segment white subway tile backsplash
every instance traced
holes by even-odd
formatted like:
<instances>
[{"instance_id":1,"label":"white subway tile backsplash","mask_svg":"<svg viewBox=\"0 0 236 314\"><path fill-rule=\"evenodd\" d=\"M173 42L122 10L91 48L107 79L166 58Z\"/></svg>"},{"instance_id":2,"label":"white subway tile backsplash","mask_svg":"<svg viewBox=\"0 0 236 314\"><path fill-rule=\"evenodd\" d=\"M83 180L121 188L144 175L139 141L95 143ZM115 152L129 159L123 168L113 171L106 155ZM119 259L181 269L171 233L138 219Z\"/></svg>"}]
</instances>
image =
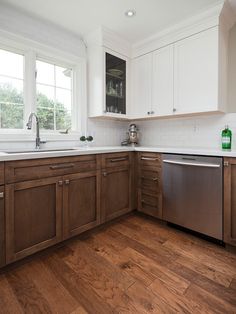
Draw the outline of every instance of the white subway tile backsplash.
<instances>
[{"instance_id":1,"label":"white subway tile backsplash","mask_svg":"<svg viewBox=\"0 0 236 314\"><path fill-rule=\"evenodd\" d=\"M140 146L169 146L187 148L187 147L206 148L219 148L221 145L221 132L225 125L228 124L233 133L233 148L236 149L236 113L229 114L222 114L192 117L157 120L136 122L140 129Z\"/></svg>"}]
</instances>

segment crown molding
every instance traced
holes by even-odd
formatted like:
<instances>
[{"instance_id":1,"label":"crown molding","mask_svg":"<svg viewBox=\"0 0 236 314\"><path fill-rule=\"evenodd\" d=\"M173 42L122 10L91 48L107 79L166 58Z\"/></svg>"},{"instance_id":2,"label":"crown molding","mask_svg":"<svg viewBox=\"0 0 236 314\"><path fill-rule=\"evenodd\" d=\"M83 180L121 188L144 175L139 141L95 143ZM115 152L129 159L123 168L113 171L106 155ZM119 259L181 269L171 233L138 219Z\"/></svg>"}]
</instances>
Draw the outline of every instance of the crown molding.
<instances>
[{"instance_id":1,"label":"crown molding","mask_svg":"<svg viewBox=\"0 0 236 314\"><path fill-rule=\"evenodd\" d=\"M131 49L132 47L130 43L111 30L103 26L102 26L90 33L85 37L85 41L88 46L88 47L92 47L94 45L99 45L99 46L107 48L127 57L131 57Z\"/></svg>"},{"instance_id":2,"label":"crown molding","mask_svg":"<svg viewBox=\"0 0 236 314\"><path fill-rule=\"evenodd\" d=\"M146 39L137 43L132 46L132 57L134 58L145 54L185 38L209 28L214 27L219 25L219 17L222 11L224 5L223 3L220 5L214 6L203 12L186 19L182 22L174 25L149 37Z\"/></svg>"}]
</instances>

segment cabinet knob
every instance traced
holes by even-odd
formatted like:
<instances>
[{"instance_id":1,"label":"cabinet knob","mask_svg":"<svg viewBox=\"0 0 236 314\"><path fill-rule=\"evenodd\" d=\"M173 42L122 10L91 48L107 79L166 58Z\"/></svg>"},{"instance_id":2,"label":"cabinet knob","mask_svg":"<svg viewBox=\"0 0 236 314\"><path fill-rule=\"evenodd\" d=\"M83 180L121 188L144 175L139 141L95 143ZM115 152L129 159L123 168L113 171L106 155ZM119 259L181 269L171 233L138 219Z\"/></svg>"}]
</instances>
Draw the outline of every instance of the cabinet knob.
<instances>
[{"instance_id":1,"label":"cabinet knob","mask_svg":"<svg viewBox=\"0 0 236 314\"><path fill-rule=\"evenodd\" d=\"M3 199L4 197L4 192L0 192L0 199Z\"/></svg>"},{"instance_id":2,"label":"cabinet knob","mask_svg":"<svg viewBox=\"0 0 236 314\"><path fill-rule=\"evenodd\" d=\"M224 166L227 167L229 166L229 162L228 161L224 161Z\"/></svg>"},{"instance_id":3,"label":"cabinet knob","mask_svg":"<svg viewBox=\"0 0 236 314\"><path fill-rule=\"evenodd\" d=\"M71 180L66 179L68 180L65 180L65 185L69 185L70 181Z\"/></svg>"},{"instance_id":4,"label":"cabinet knob","mask_svg":"<svg viewBox=\"0 0 236 314\"><path fill-rule=\"evenodd\" d=\"M58 180L58 185L61 186L63 185L63 181L61 179L59 182Z\"/></svg>"},{"instance_id":5,"label":"cabinet knob","mask_svg":"<svg viewBox=\"0 0 236 314\"><path fill-rule=\"evenodd\" d=\"M156 112L152 111L151 110L151 114L154 114Z\"/></svg>"},{"instance_id":6,"label":"cabinet knob","mask_svg":"<svg viewBox=\"0 0 236 314\"><path fill-rule=\"evenodd\" d=\"M173 108L173 112L176 112L178 110L175 108Z\"/></svg>"},{"instance_id":7,"label":"cabinet knob","mask_svg":"<svg viewBox=\"0 0 236 314\"><path fill-rule=\"evenodd\" d=\"M105 178L107 176L107 172L104 172L103 175Z\"/></svg>"},{"instance_id":8,"label":"cabinet knob","mask_svg":"<svg viewBox=\"0 0 236 314\"><path fill-rule=\"evenodd\" d=\"M147 114L150 115L150 111L148 111Z\"/></svg>"}]
</instances>

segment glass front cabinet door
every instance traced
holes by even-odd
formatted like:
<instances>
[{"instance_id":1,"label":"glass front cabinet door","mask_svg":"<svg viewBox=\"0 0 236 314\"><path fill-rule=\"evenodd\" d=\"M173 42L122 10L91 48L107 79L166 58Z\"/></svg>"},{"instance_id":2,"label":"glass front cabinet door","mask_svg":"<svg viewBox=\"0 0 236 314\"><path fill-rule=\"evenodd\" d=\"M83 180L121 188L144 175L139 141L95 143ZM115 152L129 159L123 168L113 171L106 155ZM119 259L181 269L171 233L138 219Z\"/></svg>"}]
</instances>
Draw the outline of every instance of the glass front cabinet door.
<instances>
[{"instance_id":1,"label":"glass front cabinet door","mask_svg":"<svg viewBox=\"0 0 236 314\"><path fill-rule=\"evenodd\" d=\"M121 114L126 115L126 84L127 64L126 60L122 59L107 52L105 52L105 64L106 68L105 81L105 93L106 97L105 110L107 113L116 114Z\"/></svg>"}]
</instances>

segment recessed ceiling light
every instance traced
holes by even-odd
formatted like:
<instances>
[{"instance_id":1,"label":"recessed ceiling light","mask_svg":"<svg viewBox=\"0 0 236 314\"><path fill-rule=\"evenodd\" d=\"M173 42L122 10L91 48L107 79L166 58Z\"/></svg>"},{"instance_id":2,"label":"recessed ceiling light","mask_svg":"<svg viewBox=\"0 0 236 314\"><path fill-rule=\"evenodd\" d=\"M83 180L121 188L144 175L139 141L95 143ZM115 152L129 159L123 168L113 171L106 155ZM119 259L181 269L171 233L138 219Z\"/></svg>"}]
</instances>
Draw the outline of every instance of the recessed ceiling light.
<instances>
[{"instance_id":1,"label":"recessed ceiling light","mask_svg":"<svg viewBox=\"0 0 236 314\"><path fill-rule=\"evenodd\" d=\"M125 12L125 16L130 17L134 17L136 14L135 10L128 10Z\"/></svg>"}]
</instances>

